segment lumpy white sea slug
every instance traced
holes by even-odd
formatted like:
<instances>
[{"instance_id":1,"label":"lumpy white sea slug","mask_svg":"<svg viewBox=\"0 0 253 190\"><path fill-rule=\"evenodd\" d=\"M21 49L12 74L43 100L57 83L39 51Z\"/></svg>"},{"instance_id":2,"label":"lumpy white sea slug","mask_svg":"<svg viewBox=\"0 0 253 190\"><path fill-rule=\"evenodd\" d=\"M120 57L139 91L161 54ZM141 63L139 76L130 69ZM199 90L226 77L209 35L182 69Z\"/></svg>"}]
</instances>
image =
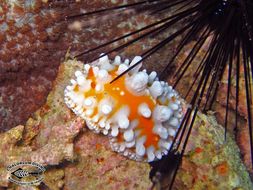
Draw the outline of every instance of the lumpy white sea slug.
<instances>
[{"instance_id":1,"label":"lumpy white sea slug","mask_svg":"<svg viewBox=\"0 0 253 190\"><path fill-rule=\"evenodd\" d=\"M83 70L75 72L75 79L71 79L71 85L67 86L64 92L66 105L77 115L84 119L89 129L97 133L102 133L110 139L111 149L131 159L138 161L146 161L150 162L158 159L167 154L175 137L183 117L182 105L178 93L164 81L159 81L157 75L154 71L149 74L144 70L140 71L141 63L136 67L112 83L110 83L112 80L131 66L141 60L141 56L136 56L131 62L127 59L123 62L118 55L113 61L108 59L107 55L90 64L85 64Z\"/></svg>"}]
</instances>

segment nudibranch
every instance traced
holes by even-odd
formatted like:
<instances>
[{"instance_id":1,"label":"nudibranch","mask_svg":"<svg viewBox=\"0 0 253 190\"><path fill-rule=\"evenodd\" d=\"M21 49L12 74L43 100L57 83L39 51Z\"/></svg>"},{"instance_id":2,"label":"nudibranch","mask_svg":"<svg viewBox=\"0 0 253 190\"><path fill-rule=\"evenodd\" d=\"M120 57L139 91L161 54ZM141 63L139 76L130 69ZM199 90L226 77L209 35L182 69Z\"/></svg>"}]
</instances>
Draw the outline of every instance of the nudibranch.
<instances>
[{"instance_id":1,"label":"nudibranch","mask_svg":"<svg viewBox=\"0 0 253 190\"><path fill-rule=\"evenodd\" d=\"M145 161L150 162L158 159L167 154L178 131L183 115L182 104L178 94L167 82L159 81L156 72L152 71L149 75L146 70L140 71L141 63L124 75L110 84L113 79L130 67L138 62L143 58L136 56L131 62L127 59L121 62L121 57L116 56L114 60L109 60L108 56L104 56L90 64L84 64L83 71L75 71L75 79L71 79L71 85L67 86L64 92L66 105L77 115L83 118L86 122L88 128L96 133L101 133L109 137L112 150L113 150L131 159L138 161Z\"/></svg>"}]
</instances>

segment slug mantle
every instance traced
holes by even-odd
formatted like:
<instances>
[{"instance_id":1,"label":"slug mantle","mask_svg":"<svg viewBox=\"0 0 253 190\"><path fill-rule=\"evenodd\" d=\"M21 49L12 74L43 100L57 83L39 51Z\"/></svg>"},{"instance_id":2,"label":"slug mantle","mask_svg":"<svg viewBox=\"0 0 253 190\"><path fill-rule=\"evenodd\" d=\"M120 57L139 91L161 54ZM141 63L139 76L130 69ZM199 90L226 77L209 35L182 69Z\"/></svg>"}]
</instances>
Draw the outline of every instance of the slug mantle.
<instances>
[{"instance_id":1,"label":"slug mantle","mask_svg":"<svg viewBox=\"0 0 253 190\"><path fill-rule=\"evenodd\" d=\"M140 71L142 63L112 83L109 82L119 75L131 66L141 60L141 56L136 56L131 62L127 59L122 62L121 57L117 56L112 62L106 55L91 64L85 64L83 70L75 72L75 79L71 79L71 84L67 86L64 92L66 105L77 115L83 118L86 122L88 128L96 133L101 133L108 136L110 140L112 150L113 150L131 159L138 161L146 161L150 162L159 159L161 159L162 155L166 155L171 147L172 142L175 137L183 117L183 111L180 99L178 93L164 81L159 81L157 75L154 71L149 74L144 70Z\"/></svg>"}]
</instances>

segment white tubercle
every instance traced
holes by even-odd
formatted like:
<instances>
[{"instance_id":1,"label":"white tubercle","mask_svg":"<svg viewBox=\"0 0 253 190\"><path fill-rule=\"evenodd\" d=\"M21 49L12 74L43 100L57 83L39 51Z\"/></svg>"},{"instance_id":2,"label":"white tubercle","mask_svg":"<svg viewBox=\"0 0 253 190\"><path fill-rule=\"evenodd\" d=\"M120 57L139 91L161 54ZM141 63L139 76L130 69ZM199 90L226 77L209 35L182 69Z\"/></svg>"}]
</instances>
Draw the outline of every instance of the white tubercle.
<instances>
[{"instance_id":1,"label":"white tubercle","mask_svg":"<svg viewBox=\"0 0 253 190\"><path fill-rule=\"evenodd\" d=\"M68 105L72 108L75 106L75 102L74 104L73 102Z\"/></svg>"},{"instance_id":2,"label":"white tubercle","mask_svg":"<svg viewBox=\"0 0 253 190\"><path fill-rule=\"evenodd\" d=\"M92 122L97 123L99 119L99 115L97 113L94 117L93 115Z\"/></svg>"},{"instance_id":3,"label":"white tubercle","mask_svg":"<svg viewBox=\"0 0 253 190\"><path fill-rule=\"evenodd\" d=\"M125 143L127 148L132 148L135 144L135 140L131 140L133 141L127 142Z\"/></svg>"},{"instance_id":4,"label":"white tubercle","mask_svg":"<svg viewBox=\"0 0 253 190\"><path fill-rule=\"evenodd\" d=\"M129 59L125 59L124 64L129 65L130 62Z\"/></svg>"},{"instance_id":5,"label":"white tubercle","mask_svg":"<svg viewBox=\"0 0 253 190\"><path fill-rule=\"evenodd\" d=\"M142 60L142 57L140 56L135 56L133 60L131 61L130 66L132 66L136 64L137 64L138 63L131 71L129 71L130 74L137 73L142 66L142 63L139 63L138 62Z\"/></svg>"},{"instance_id":6,"label":"white tubercle","mask_svg":"<svg viewBox=\"0 0 253 190\"><path fill-rule=\"evenodd\" d=\"M143 103L139 105L138 108L138 113L144 117L146 118L150 118L151 114L151 111L146 103Z\"/></svg>"},{"instance_id":7,"label":"white tubercle","mask_svg":"<svg viewBox=\"0 0 253 190\"><path fill-rule=\"evenodd\" d=\"M179 119L181 119L183 116L183 112L181 111L176 111L174 114L174 116L178 118Z\"/></svg>"},{"instance_id":8,"label":"white tubercle","mask_svg":"<svg viewBox=\"0 0 253 190\"><path fill-rule=\"evenodd\" d=\"M163 88L160 82L158 81L154 81L153 83L149 88L150 93L155 100L158 96L162 95L163 91Z\"/></svg>"},{"instance_id":9,"label":"white tubercle","mask_svg":"<svg viewBox=\"0 0 253 190\"><path fill-rule=\"evenodd\" d=\"M177 95L173 89L169 91L168 96L167 94L168 99L171 99L172 97L176 97Z\"/></svg>"},{"instance_id":10,"label":"white tubercle","mask_svg":"<svg viewBox=\"0 0 253 190\"><path fill-rule=\"evenodd\" d=\"M72 91L73 90L73 86L68 86L65 88L69 91Z\"/></svg>"},{"instance_id":11,"label":"white tubercle","mask_svg":"<svg viewBox=\"0 0 253 190\"><path fill-rule=\"evenodd\" d=\"M91 116L93 114L94 110L92 109L87 109L85 112L86 117L87 116Z\"/></svg>"},{"instance_id":12,"label":"white tubercle","mask_svg":"<svg viewBox=\"0 0 253 190\"><path fill-rule=\"evenodd\" d=\"M94 107L96 102L95 98L93 97L88 97L86 98L85 98L84 102L84 106L87 107Z\"/></svg>"},{"instance_id":13,"label":"white tubercle","mask_svg":"<svg viewBox=\"0 0 253 190\"><path fill-rule=\"evenodd\" d=\"M70 80L70 81L72 85L76 85L78 83L73 79Z\"/></svg>"},{"instance_id":14,"label":"white tubercle","mask_svg":"<svg viewBox=\"0 0 253 190\"><path fill-rule=\"evenodd\" d=\"M99 58L99 62L102 63L107 63L108 62L109 64L109 57L103 53L99 55L103 57L101 57Z\"/></svg>"},{"instance_id":15,"label":"white tubercle","mask_svg":"<svg viewBox=\"0 0 253 190\"><path fill-rule=\"evenodd\" d=\"M68 91L70 92L66 92L66 96L73 101L75 97L76 93L72 91Z\"/></svg>"},{"instance_id":16,"label":"white tubercle","mask_svg":"<svg viewBox=\"0 0 253 190\"><path fill-rule=\"evenodd\" d=\"M120 65L121 63L121 57L117 55L114 60L113 64L116 65Z\"/></svg>"},{"instance_id":17,"label":"white tubercle","mask_svg":"<svg viewBox=\"0 0 253 190\"><path fill-rule=\"evenodd\" d=\"M96 84L95 88L96 92L101 92L103 90L103 86L100 84Z\"/></svg>"},{"instance_id":18,"label":"white tubercle","mask_svg":"<svg viewBox=\"0 0 253 190\"><path fill-rule=\"evenodd\" d=\"M148 83L151 84L153 83L157 75L158 74L154 71L152 71L149 75L148 79Z\"/></svg>"},{"instance_id":19,"label":"white tubercle","mask_svg":"<svg viewBox=\"0 0 253 190\"><path fill-rule=\"evenodd\" d=\"M125 144L121 144L119 150L119 152L123 152L124 151L126 147Z\"/></svg>"},{"instance_id":20,"label":"white tubercle","mask_svg":"<svg viewBox=\"0 0 253 190\"><path fill-rule=\"evenodd\" d=\"M176 130L172 128L168 128L168 130L167 128L169 136L175 137L176 135Z\"/></svg>"},{"instance_id":21,"label":"white tubercle","mask_svg":"<svg viewBox=\"0 0 253 190\"><path fill-rule=\"evenodd\" d=\"M181 101L180 103L179 99L178 99L174 102L178 105L181 105ZM177 99L178 97L178 95L176 95Z\"/></svg>"},{"instance_id":22,"label":"white tubercle","mask_svg":"<svg viewBox=\"0 0 253 190\"><path fill-rule=\"evenodd\" d=\"M173 89L173 87L168 85L168 90L171 92Z\"/></svg>"},{"instance_id":23,"label":"white tubercle","mask_svg":"<svg viewBox=\"0 0 253 190\"><path fill-rule=\"evenodd\" d=\"M95 129L94 128L94 125L92 124L90 123L92 122L86 121L87 127L91 130Z\"/></svg>"},{"instance_id":24,"label":"white tubercle","mask_svg":"<svg viewBox=\"0 0 253 190\"><path fill-rule=\"evenodd\" d=\"M102 130L102 131L104 135L108 135L109 131L108 133L108 130Z\"/></svg>"},{"instance_id":25,"label":"white tubercle","mask_svg":"<svg viewBox=\"0 0 253 190\"><path fill-rule=\"evenodd\" d=\"M106 119L108 118L104 117L101 119L100 118L99 125L101 128L105 128L106 124Z\"/></svg>"},{"instance_id":26,"label":"white tubercle","mask_svg":"<svg viewBox=\"0 0 253 190\"><path fill-rule=\"evenodd\" d=\"M133 130L129 129L131 130L126 130L123 135L124 139L128 142L133 140L134 136L134 134Z\"/></svg>"},{"instance_id":27,"label":"white tubercle","mask_svg":"<svg viewBox=\"0 0 253 190\"><path fill-rule=\"evenodd\" d=\"M119 117L118 120L118 124L121 129L127 129L128 128L130 123L128 118L126 116L122 115L122 117Z\"/></svg>"},{"instance_id":28,"label":"white tubercle","mask_svg":"<svg viewBox=\"0 0 253 190\"><path fill-rule=\"evenodd\" d=\"M157 150L155 153L155 156L159 159L163 158L162 157L162 155L161 150Z\"/></svg>"},{"instance_id":29,"label":"white tubercle","mask_svg":"<svg viewBox=\"0 0 253 190\"><path fill-rule=\"evenodd\" d=\"M114 151L118 151L119 147L119 144L117 143L112 143L112 148L113 146Z\"/></svg>"},{"instance_id":30,"label":"white tubercle","mask_svg":"<svg viewBox=\"0 0 253 190\"><path fill-rule=\"evenodd\" d=\"M147 150L148 162L150 162L154 160L155 158L154 150L155 150L153 146L151 146L147 148Z\"/></svg>"},{"instance_id":31,"label":"white tubercle","mask_svg":"<svg viewBox=\"0 0 253 190\"><path fill-rule=\"evenodd\" d=\"M99 59L99 65L100 69L104 69L108 71L112 71L114 69L114 65L110 64L110 62L108 56L107 55L102 57Z\"/></svg>"},{"instance_id":32,"label":"white tubercle","mask_svg":"<svg viewBox=\"0 0 253 190\"><path fill-rule=\"evenodd\" d=\"M82 118L85 118L85 113L84 111L81 115Z\"/></svg>"},{"instance_id":33,"label":"white tubercle","mask_svg":"<svg viewBox=\"0 0 253 190\"><path fill-rule=\"evenodd\" d=\"M175 111L179 109L179 105L175 103L170 103L169 106L171 109Z\"/></svg>"},{"instance_id":34,"label":"white tubercle","mask_svg":"<svg viewBox=\"0 0 253 190\"><path fill-rule=\"evenodd\" d=\"M79 75L77 78L77 84L81 86L85 81L85 79L83 75Z\"/></svg>"},{"instance_id":35,"label":"white tubercle","mask_svg":"<svg viewBox=\"0 0 253 190\"><path fill-rule=\"evenodd\" d=\"M168 84L167 81L163 87L163 94L167 96L168 91L169 92Z\"/></svg>"},{"instance_id":36,"label":"white tubercle","mask_svg":"<svg viewBox=\"0 0 253 190\"><path fill-rule=\"evenodd\" d=\"M113 100L109 98L105 98L103 99L99 102L98 107L99 112L103 114L104 115L108 115L110 112L111 114L111 112L113 108Z\"/></svg>"},{"instance_id":37,"label":"white tubercle","mask_svg":"<svg viewBox=\"0 0 253 190\"><path fill-rule=\"evenodd\" d=\"M108 71L104 69L100 69L98 72L97 79L97 81L104 84L104 83L108 83L111 79L111 78L108 73Z\"/></svg>"},{"instance_id":38,"label":"white tubercle","mask_svg":"<svg viewBox=\"0 0 253 190\"><path fill-rule=\"evenodd\" d=\"M180 124L178 119L174 117L173 117L169 120L169 124L174 127L178 127L179 125Z\"/></svg>"},{"instance_id":39,"label":"white tubercle","mask_svg":"<svg viewBox=\"0 0 253 190\"><path fill-rule=\"evenodd\" d=\"M158 144L159 144L159 146L166 149L167 150L169 150L171 147L172 143L164 140L160 140Z\"/></svg>"},{"instance_id":40,"label":"white tubercle","mask_svg":"<svg viewBox=\"0 0 253 190\"><path fill-rule=\"evenodd\" d=\"M136 153L137 155L142 157L143 156L145 155L146 149L145 151L145 146L142 144L138 144L137 142L136 147Z\"/></svg>"},{"instance_id":41,"label":"white tubercle","mask_svg":"<svg viewBox=\"0 0 253 190\"><path fill-rule=\"evenodd\" d=\"M159 122L164 122L168 120L170 120L168 119L172 116L173 112L171 109L166 106L161 106L159 105L155 107L153 114L154 119Z\"/></svg>"},{"instance_id":42,"label":"white tubercle","mask_svg":"<svg viewBox=\"0 0 253 190\"><path fill-rule=\"evenodd\" d=\"M81 114L82 113L82 109L81 105L77 105L77 107L75 109L77 112Z\"/></svg>"},{"instance_id":43,"label":"white tubercle","mask_svg":"<svg viewBox=\"0 0 253 190\"><path fill-rule=\"evenodd\" d=\"M85 63L84 68L85 73L89 73L88 72L91 67L89 64L86 64Z\"/></svg>"},{"instance_id":44,"label":"white tubercle","mask_svg":"<svg viewBox=\"0 0 253 190\"><path fill-rule=\"evenodd\" d=\"M154 128L153 127L153 132L157 134L163 139L167 139L168 137L168 132L166 128L165 128L160 124L156 124Z\"/></svg>"},{"instance_id":45,"label":"white tubercle","mask_svg":"<svg viewBox=\"0 0 253 190\"><path fill-rule=\"evenodd\" d=\"M95 66L96 67L92 67L92 72L93 70L94 76L98 77L97 76L98 72L100 69L99 67Z\"/></svg>"},{"instance_id":46,"label":"white tubercle","mask_svg":"<svg viewBox=\"0 0 253 190\"><path fill-rule=\"evenodd\" d=\"M91 88L91 80L85 80L83 83L79 84L80 89L82 92L86 92L90 90Z\"/></svg>"},{"instance_id":47,"label":"white tubercle","mask_svg":"<svg viewBox=\"0 0 253 190\"><path fill-rule=\"evenodd\" d=\"M129 151L127 150L126 149L123 153L124 156L129 156Z\"/></svg>"},{"instance_id":48,"label":"white tubercle","mask_svg":"<svg viewBox=\"0 0 253 190\"><path fill-rule=\"evenodd\" d=\"M110 122L106 122L105 127L105 129L109 130L111 127Z\"/></svg>"},{"instance_id":49,"label":"white tubercle","mask_svg":"<svg viewBox=\"0 0 253 190\"><path fill-rule=\"evenodd\" d=\"M142 155L143 157L146 151L145 147L144 146L145 140L146 142L146 137L144 136L142 137L138 139L137 138L136 147L136 153L137 155L142 157Z\"/></svg>"},{"instance_id":50,"label":"white tubercle","mask_svg":"<svg viewBox=\"0 0 253 190\"><path fill-rule=\"evenodd\" d=\"M103 105L101 109L102 113L106 115L108 115L110 112L111 114L112 108L110 105Z\"/></svg>"},{"instance_id":51,"label":"white tubercle","mask_svg":"<svg viewBox=\"0 0 253 190\"><path fill-rule=\"evenodd\" d=\"M125 83L127 89L132 93L137 96L140 96L145 94L146 93L146 89L148 81L148 77L147 73L143 72L140 72L136 73L131 76L126 78Z\"/></svg>"},{"instance_id":52,"label":"white tubercle","mask_svg":"<svg viewBox=\"0 0 253 190\"><path fill-rule=\"evenodd\" d=\"M111 129L111 135L114 137L118 136L119 131L117 126L113 126Z\"/></svg>"},{"instance_id":53,"label":"white tubercle","mask_svg":"<svg viewBox=\"0 0 253 190\"><path fill-rule=\"evenodd\" d=\"M124 64L120 64L116 73L118 75L122 74L122 73L128 69L128 66Z\"/></svg>"},{"instance_id":54,"label":"white tubercle","mask_svg":"<svg viewBox=\"0 0 253 190\"><path fill-rule=\"evenodd\" d=\"M134 129L137 125L138 127L139 121L136 119L135 119L131 121L130 124L129 128L132 129Z\"/></svg>"},{"instance_id":55,"label":"white tubercle","mask_svg":"<svg viewBox=\"0 0 253 190\"><path fill-rule=\"evenodd\" d=\"M168 150L164 149L162 151L162 155L167 155L168 154Z\"/></svg>"},{"instance_id":56,"label":"white tubercle","mask_svg":"<svg viewBox=\"0 0 253 190\"><path fill-rule=\"evenodd\" d=\"M83 76L82 72L78 70L75 72L75 75L76 77Z\"/></svg>"},{"instance_id":57,"label":"white tubercle","mask_svg":"<svg viewBox=\"0 0 253 190\"><path fill-rule=\"evenodd\" d=\"M78 105L82 105L84 100L84 97L80 94L76 94L74 98L73 99L74 103L76 103Z\"/></svg>"}]
</instances>

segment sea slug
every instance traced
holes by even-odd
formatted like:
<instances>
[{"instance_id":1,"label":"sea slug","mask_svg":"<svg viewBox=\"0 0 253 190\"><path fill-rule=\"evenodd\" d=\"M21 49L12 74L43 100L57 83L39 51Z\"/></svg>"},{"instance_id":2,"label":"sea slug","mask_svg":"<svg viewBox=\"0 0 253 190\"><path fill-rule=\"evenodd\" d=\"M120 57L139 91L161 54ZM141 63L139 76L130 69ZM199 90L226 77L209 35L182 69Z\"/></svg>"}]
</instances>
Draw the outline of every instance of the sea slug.
<instances>
[{"instance_id":1,"label":"sea slug","mask_svg":"<svg viewBox=\"0 0 253 190\"><path fill-rule=\"evenodd\" d=\"M90 64L84 64L83 71L75 71L75 79L71 79L71 84L67 86L64 92L66 105L77 115L83 118L86 122L88 128L96 133L101 133L105 135L110 139L110 143L113 150L131 159L138 161L145 161L150 162L158 159L167 154L171 147L172 142L176 135L184 114L183 115L182 105L178 94L167 82L159 81L156 72L152 71L149 75L146 70L140 71L142 64L140 64L132 70L112 83L110 83L112 80L131 66L142 59L140 56L135 56L131 62L127 59L122 62L121 57L116 56L114 60L109 60L107 55Z\"/></svg>"}]
</instances>

